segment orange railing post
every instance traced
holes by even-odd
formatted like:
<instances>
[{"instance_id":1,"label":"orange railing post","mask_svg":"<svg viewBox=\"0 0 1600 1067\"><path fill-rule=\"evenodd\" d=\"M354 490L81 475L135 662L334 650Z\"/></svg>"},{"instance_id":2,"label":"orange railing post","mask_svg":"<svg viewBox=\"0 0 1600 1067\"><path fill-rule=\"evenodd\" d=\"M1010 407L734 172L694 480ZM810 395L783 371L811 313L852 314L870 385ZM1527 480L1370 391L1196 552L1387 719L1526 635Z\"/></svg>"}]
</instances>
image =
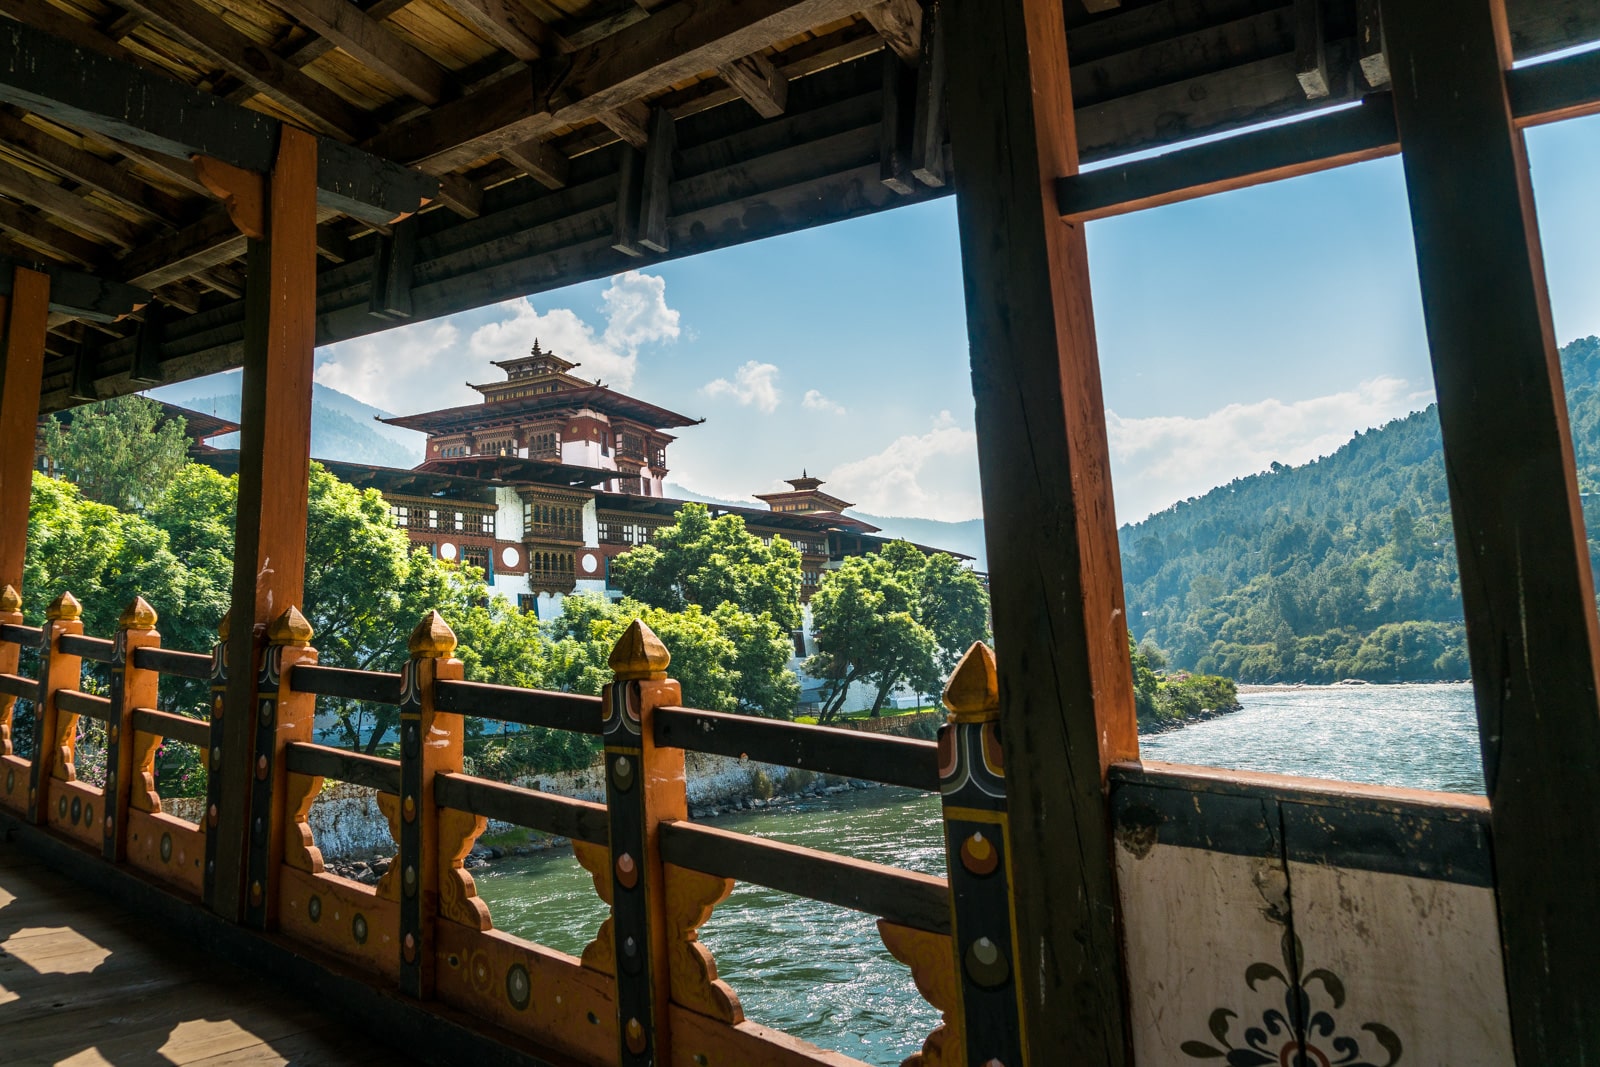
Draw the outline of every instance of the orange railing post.
<instances>
[{"instance_id":1,"label":"orange railing post","mask_svg":"<svg viewBox=\"0 0 1600 1067\"><path fill-rule=\"evenodd\" d=\"M4 694L0 696L0 758L14 753L12 730L16 696ZM7 584L0 592L0 625L22 625L24 620L21 610L21 597L13 586ZM12 641L0 641L0 674L15 674L19 668L21 645Z\"/></svg>"},{"instance_id":2,"label":"orange railing post","mask_svg":"<svg viewBox=\"0 0 1600 1067\"><path fill-rule=\"evenodd\" d=\"M70 780L74 775L75 733L78 715L58 711L56 694L63 690L77 690L82 682L81 658L60 652L57 645L63 635L80 635L83 631L81 604L69 592L64 592L48 605L40 648L39 691L34 710L34 751L30 781L28 819L37 826L48 823L51 781L56 778Z\"/></svg>"},{"instance_id":3,"label":"orange railing post","mask_svg":"<svg viewBox=\"0 0 1600 1067\"><path fill-rule=\"evenodd\" d=\"M114 643L110 685L111 717L107 725L107 772L104 790L103 857L112 862L124 862L127 853L126 822L135 781L135 746L133 715L136 708L156 708L158 700L159 672L137 668L134 653L139 648L160 646L161 639L156 627L159 616L142 597L136 597L120 617Z\"/></svg>"}]
</instances>

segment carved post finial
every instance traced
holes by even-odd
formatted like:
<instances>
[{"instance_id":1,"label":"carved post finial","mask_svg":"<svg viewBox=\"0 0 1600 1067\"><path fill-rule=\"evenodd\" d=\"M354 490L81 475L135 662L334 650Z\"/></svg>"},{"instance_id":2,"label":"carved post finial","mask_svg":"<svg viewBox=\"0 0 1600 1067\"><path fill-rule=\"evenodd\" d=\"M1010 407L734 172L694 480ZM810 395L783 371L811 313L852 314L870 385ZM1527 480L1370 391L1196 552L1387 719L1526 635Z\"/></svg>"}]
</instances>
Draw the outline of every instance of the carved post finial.
<instances>
[{"instance_id":1,"label":"carved post finial","mask_svg":"<svg viewBox=\"0 0 1600 1067\"><path fill-rule=\"evenodd\" d=\"M82 615L82 607L79 601L69 592L64 592L49 604L46 611L46 619L52 621L72 621L80 619Z\"/></svg>"},{"instance_id":2,"label":"carved post finial","mask_svg":"<svg viewBox=\"0 0 1600 1067\"><path fill-rule=\"evenodd\" d=\"M15 613L21 611L22 603L20 595L12 585L8 584L0 592L0 612Z\"/></svg>"},{"instance_id":3,"label":"carved post finial","mask_svg":"<svg viewBox=\"0 0 1600 1067\"><path fill-rule=\"evenodd\" d=\"M430 610L412 632L408 644L409 653L414 657L433 658L449 658L457 646L457 637L437 610Z\"/></svg>"},{"instance_id":4,"label":"carved post finial","mask_svg":"<svg viewBox=\"0 0 1600 1067\"><path fill-rule=\"evenodd\" d=\"M999 707L997 663L991 649L981 641L973 643L956 667L946 685L943 697L944 706L950 713L949 722L977 722L996 717Z\"/></svg>"},{"instance_id":5,"label":"carved post finial","mask_svg":"<svg viewBox=\"0 0 1600 1067\"><path fill-rule=\"evenodd\" d=\"M615 645L609 657L609 665L619 680L664 679L671 660L670 653L651 628L641 620L635 619Z\"/></svg>"},{"instance_id":6,"label":"carved post finial","mask_svg":"<svg viewBox=\"0 0 1600 1067\"><path fill-rule=\"evenodd\" d=\"M231 609L225 612L218 625L217 629L219 642L224 644L228 641L231 631Z\"/></svg>"},{"instance_id":7,"label":"carved post finial","mask_svg":"<svg viewBox=\"0 0 1600 1067\"><path fill-rule=\"evenodd\" d=\"M136 596L134 600L125 608L119 619L118 628L147 630L155 628L159 620L158 614L142 596Z\"/></svg>"},{"instance_id":8,"label":"carved post finial","mask_svg":"<svg viewBox=\"0 0 1600 1067\"><path fill-rule=\"evenodd\" d=\"M309 645L314 635L312 628L301 612L291 605L269 625L267 632L269 644L279 646L291 646L304 647Z\"/></svg>"}]
</instances>

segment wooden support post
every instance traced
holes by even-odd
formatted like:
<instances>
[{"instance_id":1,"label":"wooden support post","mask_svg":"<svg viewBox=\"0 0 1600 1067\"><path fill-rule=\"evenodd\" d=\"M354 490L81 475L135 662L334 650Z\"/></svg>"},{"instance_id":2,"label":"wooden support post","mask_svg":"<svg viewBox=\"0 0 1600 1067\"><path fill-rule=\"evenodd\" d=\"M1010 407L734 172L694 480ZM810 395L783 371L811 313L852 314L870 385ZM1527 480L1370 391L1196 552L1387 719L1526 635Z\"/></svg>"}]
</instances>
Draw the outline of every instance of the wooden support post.
<instances>
[{"instance_id":1,"label":"wooden support post","mask_svg":"<svg viewBox=\"0 0 1600 1067\"><path fill-rule=\"evenodd\" d=\"M1357 0L1357 48L1358 64L1367 85L1374 89L1386 89L1392 84L1383 32L1380 0Z\"/></svg>"},{"instance_id":2,"label":"wooden support post","mask_svg":"<svg viewBox=\"0 0 1600 1067\"><path fill-rule=\"evenodd\" d=\"M1077 151L1062 5L1056 0L944 0L941 13L949 39L963 46L950 49L950 120L972 365L979 460L988 539L996 644L1003 652L999 680L1001 722L1008 749L1007 789L1014 848L1028 861L1014 869L1019 975L1029 1048L1058 1062L1115 1067L1132 1062L1105 775L1110 763L1138 758L1137 732L1106 431L1083 230L1056 213L1055 180L1077 172Z\"/></svg>"},{"instance_id":3,"label":"wooden support post","mask_svg":"<svg viewBox=\"0 0 1600 1067\"><path fill-rule=\"evenodd\" d=\"M398 322L408 319L413 315L412 280L417 248L417 221L414 215L394 225L390 234L377 235L372 284L369 299L369 314Z\"/></svg>"},{"instance_id":4,"label":"wooden support post","mask_svg":"<svg viewBox=\"0 0 1600 1067\"><path fill-rule=\"evenodd\" d=\"M14 269L10 299L0 299L0 315L6 322L4 359L0 359L0 581L19 591L23 588L23 570L46 339L50 283L48 275L19 267Z\"/></svg>"},{"instance_id":5,"label":"wooden support post","mask_svg":"<svg viewBox=\"0 0 1600 1067\"><path fill-rule=\"evenodd\" d=\"M441 874L440 810L434 797L436 774L463 772L464 719L461 715L436 711L434 704L435 683L463 679L463 663L453 657L457 638L436 610L430 611L409 637L409 658L402 677L401 731L401 818L397 859L400 869L400 983L403 993L424 999L433 996L436 973L436 930L440 918Z\"/></svg>"},{"instance_id":6,"label":"wooden support post","mask_svg":"<svg viewBox=\"0 0 1600 1067\"><path fill-rule=\"evenodd\" d=\"M1006 798L1005 761L1001 745L998 676L993 652L981 642L973 644L951 676L942 699L950 714L938 737L945 838L952 907L952 932L958 976L958 1011L967 1064L1001 1063L1021 1065L1028 1062L1026 1032L1016 978L1017 935L1011 900L1013 855Z\"/></svg>"},{"instance_id":7,"label":"wooden support post","mask_svg":"<svg viewBox=\"0 0 1600 1067\"><path fill-rule=\"evenodd\" d=\"M285 827L294 813L286 810L285 799L288 774L284 751L289 742L312 741L316 699L314 695L293 692L289 682L295 665L317 663L317 651L310 647L312 628L302 614L291 605L268 628L256 687L255 730L255 762L252 773L250 806L251 818L247 866L246 924L259 929L276 929L278 921L279 889L285 849Z\"/></svg>"},{"instance_id":8,"label":"wooden support post","mask_svg":"<svg viewBox=\"0 0 1600 1067\"><path fill-rule=\"evenodd\" d=\"M265 241L252 240L249 245L238 496L232 600L232 627L220 756L210 771L226 783L216 794L219 821L208 838L208 850L214 849L209 901L216 912L236 920L243 917L243 889L250 795L244 784L252 773L258 651L266 626L303 596L315 315L317 141L310 134L284 126L268 187Z\"/></svg>"},{"instance_id":9,"label":"wooden support post","mask_svg":"<svg viewBox=\"0 0 1600 1067\"><path fill-rule=\"evenodd\" d=\"M162 383L161 360L161 342L165 327L166 315L164 305L152 302L144 308L143 318L136 332L130 379L136 385L153 386Z\"/></svg>"},{"instance_id":10,"label":"wooden support post","mask_svg":"<svg viewBox=\"0 0 1600 1067\"><path fill-rule=\"evenodd\" d=\"M14 754L13 726L16 697L6 694L0 696L0 758ZM21 610L22 603L20 595L14 587L7 585L0 592L0 625L23 625L24 619ZM10 641L0 641L0 674L15 674L19 668L21 647L18 643ZM8 787L0 795L9 794L12 790Z\"/></svg>"},{"instance_id":11,"label":"wooden support post","mask_svg":"<svg viewBox=\"0 0 1600 1067\"><path fill-rule=\"evenodd\" d=\"M669 251L668 220L670 205L670 189L673 173L672 159L676 144L675 120L665 107L652 110L649 127L651 135L645 152L639 216L639 244L648 249L662 253Z\"/></svg>"},{"instance_id":12,"label":"wooden support post","mask_svg":"<svg viewBox=\"0 0 1600 1067\"><path fill-rule=\"evenodd\" d=\"M81 604L68 592L64 592L48 606L41 645L37 696L34 709L33 744L28 813L29 821L39 826L47 824L52 780L61 779L70 780L77 715L62 712L57 708L56 694L63 690L78 690L82 680L81 658L63 653L57 647L62 635L80 635L83 631Z\"/></svg>"},{"instance_id":13,"label":"wooden support post","mask_svg":"<svg viewBox=\"0 0 1600 1067\"><path fill-rule=\"evenodd\" d=\"M911 171L912 140L917 98L917 72L899 61L893 53L886 49L881 53L883 66L882 113L880 129L880 182L898 194L908 195L916 191L917 185Z\"/></svg>"},{"instance_id":14,"label":"wooden support post","mask_svg":"<svg viewBox=\"0 0 1600 1067\"><path fill-rule=\"evenodd\" d=\"M1294 0L1293 11L1297 77L1307 99L1321 99L1330 96L1329 72L1323 22L1322 0Z\"/></svg>"},{"instance_id":15,"label":"wooden support post","mask_svg":"<svg viewBox=\"0 0 1600 1067\"><path fill-rule=\"evenodd\" d=\"M944 21L941 8L942 0L933 0L926 12L920 64L917 71L917 84L910 159L913 175L926 186L941 187L945 185L944 146L948 129L947 108L947 66Z\"/></svg>"},{"instance_id":16,"label":"wooden support post","mask_svg":"<svg viewBox=\"0 0 1600 1067\"><path fill-rule=\"evenodd\" d=\"M619 148L618 190L612 247L618 252L637 257L644 253L639 238L640 215L645 154L624 143Z\"/></svg>"},{"instance_id":17,"label":"wooden support post","mask_svg":"<svg viewBox=\"0 0 1600 1067\"><path fill-rule=\"evenodd\" d=\"M158 620L157 612L141 597L136 597L119 618L110 670L110 693L112 718L107 727L107 774L104 790L103 857L112 863L126 860L126 822L133 790L145 788L135 765L135 733L132 722L135 708L157 708L160 673L139 668L134 664L136 650L145 647L160 648L161 639L156 627Z\"/></svg>"},{"instance_id":18,"label":"wooden support post","mask_svg":"<svg viewBox=\"0 0 1600 1067\"><path fill-rule=\"evenodd\" d=\"M1562 378L1554 336L1524 140L1512 117L1504 77L1512 59L1502 0L1394 0L1382 6L1424 312L1432 357L1491 820L1494 865L1516 1061L1524 1065L1591 1062L1600 1057L1600 973L1593 965L1593 946L1600 942L1600 866L1593 861L1600 825L1593 789L1600 778L1600 634Z\"/></svg>"},{"instance_id":19,"label":"wooden support post","mask_svg":"<svg viewBox=\"0 0 1600 1067\"><path fill-rule=\"evenodd\" d=\"M681 702L680 684L666 677L671 655L646 624L634 621L609 656L615 679L602 694L612 886L612 931L616 969L620 1067L641 1067L672 1062L667 1010L670 988L664 875L659 850L660 823L688 818L683 750L657 747L654 740L653 710Z\"/></svg>"}]
</instances>

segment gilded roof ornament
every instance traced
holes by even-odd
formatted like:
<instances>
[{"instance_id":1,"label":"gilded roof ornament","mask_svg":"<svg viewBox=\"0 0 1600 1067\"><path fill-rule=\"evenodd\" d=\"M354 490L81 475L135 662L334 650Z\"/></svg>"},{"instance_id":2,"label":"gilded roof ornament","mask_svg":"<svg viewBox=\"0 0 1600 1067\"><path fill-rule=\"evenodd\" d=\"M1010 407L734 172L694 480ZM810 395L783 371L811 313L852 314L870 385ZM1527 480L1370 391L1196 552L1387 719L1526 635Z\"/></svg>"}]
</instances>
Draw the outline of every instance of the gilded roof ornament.
<instances>
[{"instance_id":1,"label":"gilded roof ornament","mask_svg":"<svg viewBox=\"0 0 1600 1067\"><path fill-rule=\"evenodd\" d=\"M980 641L973 643L957 665L945 687L942 702L950 713L950 722L979 722L997 717L999 706L997 666L993 651L984 643Z\"/></svg>"},{"instance_id":2,"label":"gilded roof ornament","mask_svg":"<svg viewBox=\"0 0 1600 1067\"><path fill-rule=\"evenodd\" d=\"M158 614L142 596L136 596L123 612L119 619L118 628L123 629L137 629L146 630L155 628L158 622Z\"/></svg>"},{"instance_id":3,"label":"gilded roof ornament","mask_svg":"<svg viewBox=\"0 0 1600 1067\"><path fill-rule=\"evenodd\" d=\"M81 619L82 613L82 607L79 601L69 592L64 592L49 604L46 611L46 619L52 621L73 621Z\"/></svg>"},{"instance_id":4,"label":"gilded roof ornament","mask_svg":"<svg viewBox=\"0 0 1600 1067\"><path fill-rule=\"evenodd\" d=\"M308 647L314 635L312 627L299 610L291 605L268 626L267 635L270 645Z\"/></svg>"},{"instance_id":5,"label":"gilded roof ornament","mask_svg":"<svg viewBox=\"0 0 1600 1067\"><path fill-rule=\"evenodd\" d=\"M609 657L609 665L619 680L636 680L665 678L671 657L666 647L649 626L636 618L615 645Z\"/></svg>"},{"instance_id":6,"label":"gilded roof ornament","mask_svg":"<svg viewBox=\"0 0 1600 1067\"><path fill-rule=\"evenodd\" d=\"M429 658L448 658L457 646L457 637L437 610L430 610L411 633L408 644L409 654L414 657Z\"/></svg>"}]
</instances>

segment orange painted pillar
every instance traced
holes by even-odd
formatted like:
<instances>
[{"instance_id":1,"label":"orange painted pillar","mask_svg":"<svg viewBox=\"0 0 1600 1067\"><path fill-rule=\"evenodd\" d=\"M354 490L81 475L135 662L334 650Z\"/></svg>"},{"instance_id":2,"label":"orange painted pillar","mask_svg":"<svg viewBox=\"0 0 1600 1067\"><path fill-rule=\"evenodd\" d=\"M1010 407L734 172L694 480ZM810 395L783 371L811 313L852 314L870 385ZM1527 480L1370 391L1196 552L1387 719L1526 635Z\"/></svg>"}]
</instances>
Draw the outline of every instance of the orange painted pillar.
<instances>
[{"instance_id":1,"label":"orange painted pillar","mask_svg":"<svg viewBox=\"0 0 1600 1067\"><path fill-rule=\"evenodd\" d=\"M44 359L50 283L48 275L20 267L14 270L11 299L0 298L0 316L6 319L4 360L0 360L0 583L21 591L36 435Z\"/></svg>"},{"instance_id":2,"label":"orange painted pillar","mask_svg":"<svg viewBox=\"0 0 1600 1067\"><path fill-rule=\"evenodd\" d=\"M317 145L313 135L284 126L273 171L265 181L265 218L250 218L241 206L234 218L247 233L261 227L249 242L239 480L230 635L220 748L212 764L208 808L216 806L215 843L206 865L206 901L217 913L237 921L243 917L251 801L259 656L268 623L303 600L311 399L315 327ZM243 186L229 206L250 204L253 175L231 175Z\"/></svg>"}]
</instances>

